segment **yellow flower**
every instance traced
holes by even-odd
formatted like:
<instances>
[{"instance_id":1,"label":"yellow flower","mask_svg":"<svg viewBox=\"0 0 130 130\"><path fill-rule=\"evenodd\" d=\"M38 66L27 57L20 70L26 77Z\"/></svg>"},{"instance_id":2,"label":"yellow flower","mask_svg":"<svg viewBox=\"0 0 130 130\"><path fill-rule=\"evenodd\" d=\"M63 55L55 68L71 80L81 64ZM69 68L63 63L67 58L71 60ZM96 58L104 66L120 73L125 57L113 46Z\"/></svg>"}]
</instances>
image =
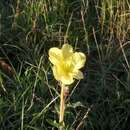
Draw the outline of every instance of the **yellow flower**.
<instances>
[{"instance_id":1,"label":"yellow flower","mask_svg":"<svg viewBox=\"0 0 130 130\"><path fill-rule=\"evenodd\" d=\"M49 54L49 59L53 65L53 68L52 68L55 79L59 81L65 85L69 85L73 83L75 78L79 80L83 78L83 73L78 69L80 69L84 66L86 59L86 55L85 57L84 53L80 52L74 52L72 46L68 44L64 44L61 49L55 47L51 48L50 47Z\"/></svg>"}]
</instances>

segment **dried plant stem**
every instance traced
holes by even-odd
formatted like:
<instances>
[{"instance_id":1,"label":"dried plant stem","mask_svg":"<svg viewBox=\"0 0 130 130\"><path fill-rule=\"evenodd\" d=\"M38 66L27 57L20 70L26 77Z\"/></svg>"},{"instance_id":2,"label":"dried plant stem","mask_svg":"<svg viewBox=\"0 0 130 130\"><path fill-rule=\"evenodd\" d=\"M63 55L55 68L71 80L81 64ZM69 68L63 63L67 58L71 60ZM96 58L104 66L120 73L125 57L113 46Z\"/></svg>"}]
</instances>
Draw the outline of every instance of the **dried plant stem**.
<instances>
[{"instance_id":1,"label":"dried plant stem","mask_svg":"<svg viewBox=\"0 0 130 130\"><path fill-rule=\"evenodd\" d=\"M62 83L61 87L60 100L60 110L59 119L59 123L63 124L62 125L59 129L59 130L63 130L64 124L64 116L65 106L65 102L64 91L64 87L65 87Z\"/></svg>"}]
</instances>

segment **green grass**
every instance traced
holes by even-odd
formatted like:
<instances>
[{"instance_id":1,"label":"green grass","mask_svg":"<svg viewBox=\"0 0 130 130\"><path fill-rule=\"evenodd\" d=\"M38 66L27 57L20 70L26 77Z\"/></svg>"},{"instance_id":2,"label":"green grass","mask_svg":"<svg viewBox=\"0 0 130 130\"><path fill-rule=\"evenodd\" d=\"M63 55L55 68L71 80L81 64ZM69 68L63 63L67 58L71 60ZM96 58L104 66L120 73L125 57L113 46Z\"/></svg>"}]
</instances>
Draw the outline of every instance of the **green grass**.
<instances>
[{"instance_id":1,"label":"green grass","mask_svg":"<svg viewBox=\"0 0 130 130\"><path fill-rule=\"evenodd\" d=\"M72 85L67 102L67 106L65 114L65 122L66 126L65 130L129 130L130 128L129 121L130 123L130 40L130 0L70 0L61 1L55 0L17 0L13 1L9 0L1 0L0 3L0 130L56 130L58 126L59 98L60 87L54 78L51 69L51 65L48 59L48 51L52 46L60 47L65 43L69 43L74 47L76 51L81 51L85 53L87 57L87 61L83 70L84 74L84 79L79 82L77 81Z\"/></svg>"}]
</instances>

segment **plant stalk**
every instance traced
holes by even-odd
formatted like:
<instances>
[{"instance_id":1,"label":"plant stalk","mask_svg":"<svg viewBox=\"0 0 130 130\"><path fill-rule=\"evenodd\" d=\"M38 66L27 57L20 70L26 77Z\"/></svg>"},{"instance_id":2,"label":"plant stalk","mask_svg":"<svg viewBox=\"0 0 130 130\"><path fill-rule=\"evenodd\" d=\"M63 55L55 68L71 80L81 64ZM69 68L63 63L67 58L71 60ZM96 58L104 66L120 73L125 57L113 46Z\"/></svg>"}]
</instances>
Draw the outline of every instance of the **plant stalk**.
<instances>
[{"instance_id":1,"label":"plant stalk","mask_svg":"<svg viewBox=\"0 0 130 130\"><path fill-rule=\"evenodd\" d=\"M59 129L59 130L63 130L64 124L64 116L65 106L65 102L64 91L64 87L65 87L62 83L61 87L60 100L60 110L59 119L59 123L61 123L61 125Z\"/></svg>"}]
</instances>

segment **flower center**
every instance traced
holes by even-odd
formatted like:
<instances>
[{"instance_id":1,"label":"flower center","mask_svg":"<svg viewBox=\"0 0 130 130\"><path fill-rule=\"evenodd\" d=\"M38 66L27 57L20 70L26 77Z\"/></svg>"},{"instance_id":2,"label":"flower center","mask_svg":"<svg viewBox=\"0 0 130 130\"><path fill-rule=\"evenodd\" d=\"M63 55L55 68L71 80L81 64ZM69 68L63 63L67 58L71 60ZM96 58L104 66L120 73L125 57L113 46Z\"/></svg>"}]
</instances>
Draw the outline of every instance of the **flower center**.
<instances>
[{"instance_id":1,"label":"flower center","mask_svg":"<svg viewBox=\"0 0 130 130\"><path fill-rule=\"evenodd\" d=\"M62 62L61 67L61 68L63 75L67 76L72 73L73 67L71 63Z\"/></svg>"}]
</instances>

